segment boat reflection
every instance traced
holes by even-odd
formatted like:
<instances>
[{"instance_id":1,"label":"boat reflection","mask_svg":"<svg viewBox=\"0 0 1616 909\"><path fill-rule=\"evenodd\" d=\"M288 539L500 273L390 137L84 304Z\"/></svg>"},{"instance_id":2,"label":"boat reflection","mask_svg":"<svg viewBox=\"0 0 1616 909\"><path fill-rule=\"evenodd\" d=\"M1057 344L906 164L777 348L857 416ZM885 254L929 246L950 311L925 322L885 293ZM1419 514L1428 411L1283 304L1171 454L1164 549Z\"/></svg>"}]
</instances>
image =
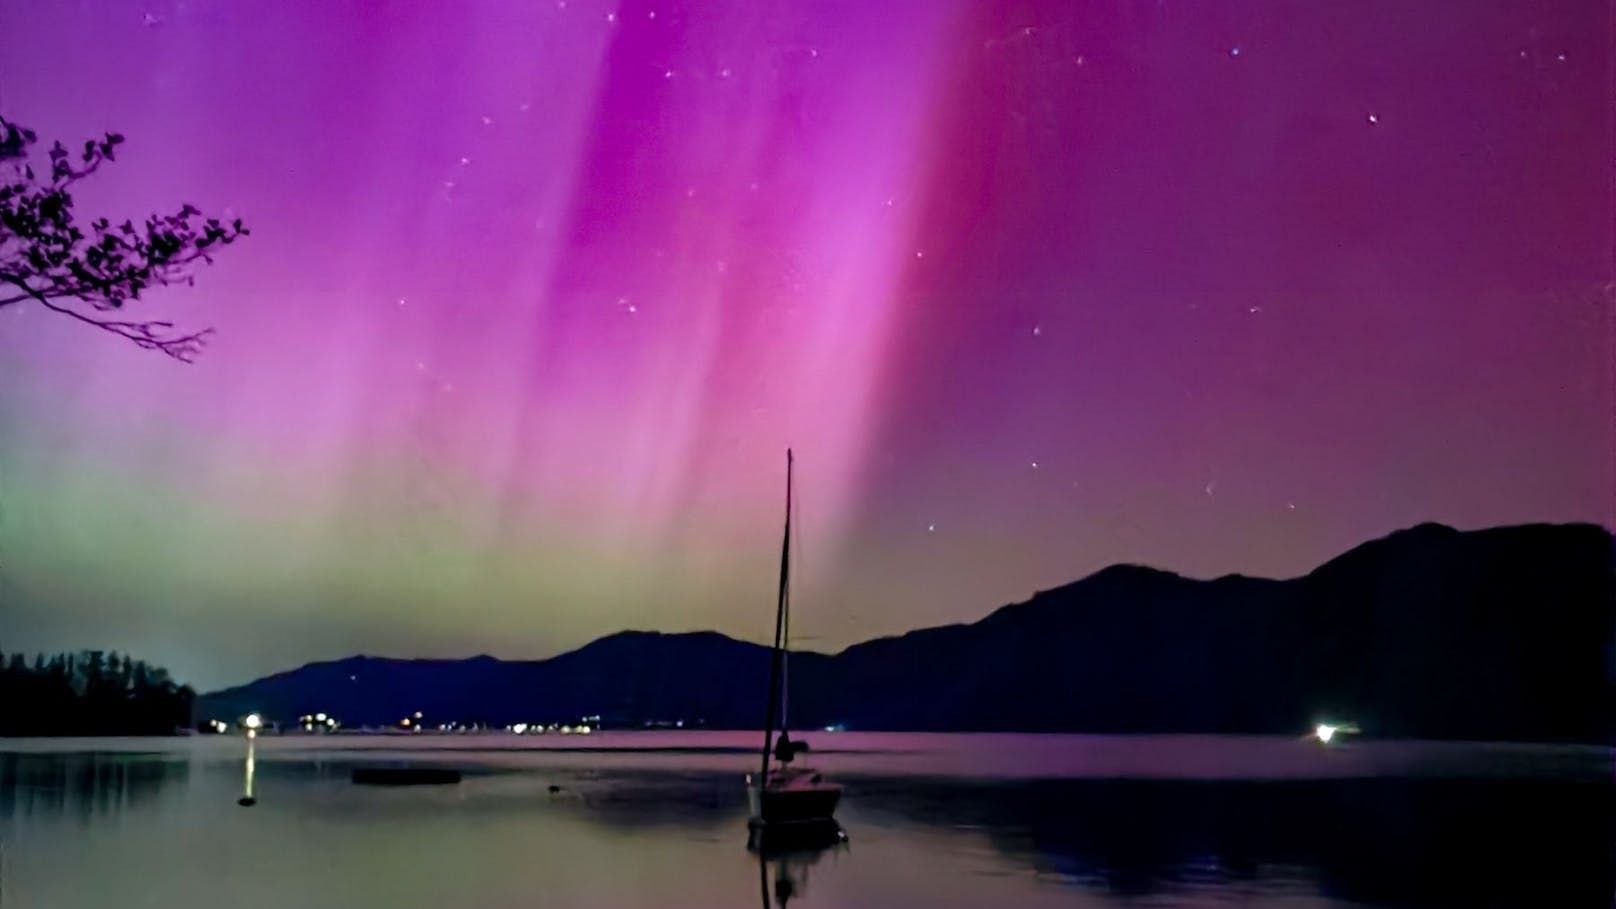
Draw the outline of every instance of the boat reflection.
<instances>
[{"instance_id":1,"label":"boat reflection","mask_svg":"<svg viewBox=\"0 0 1616 909\"><path fill-rule=\"evenodd\" d=\"M806 896L810 869L828 854L843 852L848 848L848 838L842 827L833 819L805 823L755 827L751 830L748 847L758 858L760 890L763 909L785 908L792 899Z\"/></svg>"}]
</instances>

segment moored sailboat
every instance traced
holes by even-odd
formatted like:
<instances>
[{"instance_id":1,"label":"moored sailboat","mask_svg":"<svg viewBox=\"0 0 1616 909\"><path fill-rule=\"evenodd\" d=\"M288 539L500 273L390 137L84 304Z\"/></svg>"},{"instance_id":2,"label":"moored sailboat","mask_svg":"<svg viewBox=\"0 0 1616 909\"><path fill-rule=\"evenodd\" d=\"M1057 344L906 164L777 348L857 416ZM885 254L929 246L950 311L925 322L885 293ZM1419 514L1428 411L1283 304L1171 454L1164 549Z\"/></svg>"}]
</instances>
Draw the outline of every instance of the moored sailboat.
<instances>
[{"instance_id":1,"label":"moored sailboat","mask_svg":"<svg viewBox=\"0 0 1616 909\"><path fill-rule=\"evenodd\" d=\"M788 830L835 827L833 816L842 793L842 787L826 780L817 771L792 765L796 757L808 748L806 742L792 740L788 730L787 693L787 654L790 596L790 560L792 505L792 452L787 450L786 513L778 591L776 624L770 664L770 674L761 770L757 776L747 776L750 816L749 825L755 836L768 828L774 837Z\"/></svg>"}]
</instances>

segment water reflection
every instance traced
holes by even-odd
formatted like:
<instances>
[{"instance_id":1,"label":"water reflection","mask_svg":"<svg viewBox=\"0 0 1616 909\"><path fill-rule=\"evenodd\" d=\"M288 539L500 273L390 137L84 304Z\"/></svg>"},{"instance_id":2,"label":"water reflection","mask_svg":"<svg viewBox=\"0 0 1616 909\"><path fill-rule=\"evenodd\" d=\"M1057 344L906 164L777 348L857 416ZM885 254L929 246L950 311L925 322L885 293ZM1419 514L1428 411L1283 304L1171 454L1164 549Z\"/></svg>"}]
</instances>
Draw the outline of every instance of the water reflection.
<instances>
[{"instance_id":1,"label":"water reflection","mask_svg":"<svg viewBox=\"0 0 1616 909\"><path fill-rule=\"evenodd\" d=\"M238 800L238 804L244 807L250 807L256 804L256 800L254 792L256 761L256 729L249 729L246 738L246 753L244 761L244 791L242 797Z\"/></svg>"},{"instance_id":2,"label":"water reflection","mask_svg":"<svg viewBox=\"0 0 1616 909\"><path fill-rule=\"evenodd\" d=\"M163 787L181 785L189 778L189 763L166 754L105 754L93 753L21 754L0 752L0 818L41 815L77 819L81 824L125 812L156 800Z\"/></svg>"},{"instance_id":3,"label":"water reflection","mask_svg":"<svg viewBox=\"0 0 1616 909\"><path fill-rule=\"evenodd\" d=\"M833 820L750 830L748 848L756 855L759 869L761 897L764 909L771 909L771 905L784 909L791 900L808 895L809 871L829 853L847 851L848 838L842 826Z\"/></svg>"},{"instance_id":4,"label":"water reflection","mask_svg":"<svg viewBox=\"0 0 1616 909\"><path fill-rule=\"evenodd\" d=\"M164 754L0 753L0 833L17 852L9 863L34 904L69 909L129 902L111 882L139 879L146 904L202 909L220 886L292 890L280 904L372 909L461 904L498 909L529 904L542 889L545 906L653 905L672 892L680 905L838 906L1131 905L1144 900L1196 906L1238 903L1302 906L1611 906L1616 788L1610 780L1378 778L1284 781L1088 779L993 781L848 772L840 825L745 843L746 806L738 772L599 768L588 765L475 765L458 786L387 790L352 786L345 760L330 753L292 755L260 741L256 753L239 740L209 749ZM232 803L267 782L273 795L250 813ZM413 874L428 859L436 874ZM636 873L617 874L626 856Z\"/></svg>"},{"instance_id":5,"label":"water reflection","mask_svg":"<svg viewBox=\"0 0 1616 909\"><path fill-rule=\"evenodd\" d=\"M1001 853L1072 884L1125 896L1216 887L1231 891L1301 883L1335 898L1375 904L1535 905L1544 900L1567 906L1609 906L1616 883L1616 859L1612 853L1616 791L1610 782L1363 779L1309 782L1084 780L1022 782L993 785L873 781L858 790L858 805L878 823L975 831Z\"/></svg>"},{"instance_id":6,"label":"water reflection","mask_svg":"<svg viewBox=\"0 0 1616 909\"><path fill-rule=\"evenodd\" d=\"M548 802L591 823L617 828L639 830L662 828L696 829L714 831L730 827L745 818L744 791L732 774L630 771L590 771L553 777L563 780L560 790Z\"/></svg>"}]
</instances>

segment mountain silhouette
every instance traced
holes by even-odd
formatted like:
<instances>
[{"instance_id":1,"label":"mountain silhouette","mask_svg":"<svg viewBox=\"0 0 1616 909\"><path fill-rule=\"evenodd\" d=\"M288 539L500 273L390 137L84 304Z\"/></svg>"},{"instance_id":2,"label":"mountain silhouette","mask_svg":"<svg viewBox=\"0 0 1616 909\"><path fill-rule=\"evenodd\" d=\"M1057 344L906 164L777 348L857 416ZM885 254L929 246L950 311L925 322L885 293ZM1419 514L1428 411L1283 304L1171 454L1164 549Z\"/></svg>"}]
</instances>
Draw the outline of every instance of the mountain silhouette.
<instances>
[{"instance_id":1,"label":"mountain silhouette","mask_svg":"<svg viewBox=\"0 0 1616 909\"><path fill-rule=\"evenodd\" d=\"M1466 532L1428 523L1359 546L1299 578L1275 581L1237 575L1202 581L1147 567L1119 565L1000 609L973 623L927 628L855 645L835 655L795 651L790 660L791 721L797 729L839 724L849 729L1133 733L1295 734L1326 718L1351 719L1369 735L1449 739L1585 742L1608 741L1616 660L1616 569L1610 532L1594 525L1527 525ZM306 666L199 698L198 717L233 717L254 709L282 722L321 710L351 725L390 725L418 710L429 723L570 722L600 714L608 727L680 720L704 728L760 728L769 649L712 632L674 634L627 630L547 660L403 660L361 656Z\"/></svg>"}]
</instances>

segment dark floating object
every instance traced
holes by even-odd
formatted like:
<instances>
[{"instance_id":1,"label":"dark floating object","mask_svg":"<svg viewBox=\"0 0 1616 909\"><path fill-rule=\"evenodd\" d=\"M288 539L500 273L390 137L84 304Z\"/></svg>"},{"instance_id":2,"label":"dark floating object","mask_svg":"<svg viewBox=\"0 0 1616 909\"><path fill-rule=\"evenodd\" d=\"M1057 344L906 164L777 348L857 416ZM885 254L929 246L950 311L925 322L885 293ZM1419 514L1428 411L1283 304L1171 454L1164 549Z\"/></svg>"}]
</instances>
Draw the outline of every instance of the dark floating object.
<instances>
[{"instance_id":1,"label":"dark floating object","mask_svg":"<svg viewBox=\"0 0 1616 909\"><path fill-rule=\"evenodd\" d=\"M460 771L452 768L418 767L357 767L352 770L351 780L354 784L392 786L423 785L443 785L460 783L462 777Z\"/></svg>"},{"instance_id":2,"label":"dark floating object","mask_svg":"<svg viewBox=\"0 0 1616 909\"><path fill-rule=\"evenodd\" d=\"M558 793L562 791L562 787L558 785L552 784L548 786L548 791L553 794Z\"/></svg>"},{"instance_id":3,"label":"dark floating object","mask_svg":"<svg viewBox=\"0 0 1616 909\"><path fill-rule=\"evenodd\" d=\"M244 807L250 807L256 805L256 799L251 796L244 796L239 798L237 804Z\"/></svg>"}]
</instances>

